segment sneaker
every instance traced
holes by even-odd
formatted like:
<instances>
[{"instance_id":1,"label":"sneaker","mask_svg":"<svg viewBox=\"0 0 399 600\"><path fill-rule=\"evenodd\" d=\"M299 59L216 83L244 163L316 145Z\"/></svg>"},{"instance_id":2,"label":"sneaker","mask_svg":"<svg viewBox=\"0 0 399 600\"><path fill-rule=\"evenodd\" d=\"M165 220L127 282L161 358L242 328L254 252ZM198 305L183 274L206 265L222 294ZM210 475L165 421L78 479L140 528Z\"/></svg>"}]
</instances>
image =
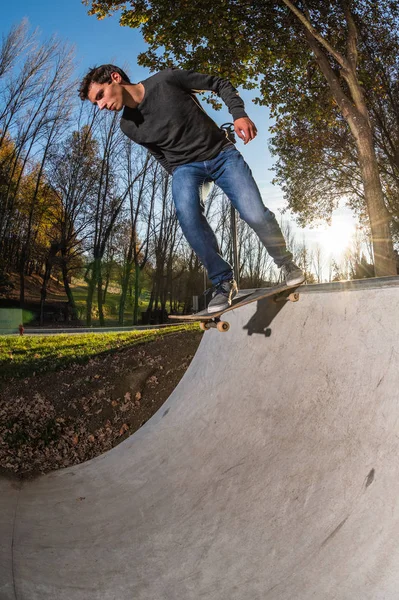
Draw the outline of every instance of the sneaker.
<instances>
[{"instance_id":1,"label":"sneaker","mask_svg":"<svg viewBox=\"0 0 399 600\"><path fill-rule=\"evenodd\" d=\"M209 313L221 311L229 307L233 299L237 295L238 289L235 280L228 280L218 283L213 289L212 298L209 303L207 309Z\"/></svg>"},{"instance_id":2,"label":"sneaker","mask_svg":"<svg viewBox=\"0 0 399 600\"><path fill-rule=\"evenodd\" d=\"M293 286L302 284L305 280L305 275L303 271L292 261L283 264L281 268L281 272L287 286Z\"/></svg>"}]
</instances>

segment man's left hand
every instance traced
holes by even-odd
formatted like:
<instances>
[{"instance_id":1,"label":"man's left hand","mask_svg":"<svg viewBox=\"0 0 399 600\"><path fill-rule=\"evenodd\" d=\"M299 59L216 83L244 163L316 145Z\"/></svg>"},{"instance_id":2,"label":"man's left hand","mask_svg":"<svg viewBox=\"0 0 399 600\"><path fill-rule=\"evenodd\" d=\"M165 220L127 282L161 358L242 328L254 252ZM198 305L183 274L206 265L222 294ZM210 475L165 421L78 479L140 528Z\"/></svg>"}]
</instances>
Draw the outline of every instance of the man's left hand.
<instances>
[{"instance_id":1,"label":"man's left hand","mask_svg":"<svg viewBox=\"0 0 399 600\"><path fill-rule=\"evenodd\" d=\"M255 125L248 117L245 117L234 120L234 126L235 132L239 138L244 141L244 145L246 144L255 138L257 134L257 130Z\"/></svg>"}]
</instances>

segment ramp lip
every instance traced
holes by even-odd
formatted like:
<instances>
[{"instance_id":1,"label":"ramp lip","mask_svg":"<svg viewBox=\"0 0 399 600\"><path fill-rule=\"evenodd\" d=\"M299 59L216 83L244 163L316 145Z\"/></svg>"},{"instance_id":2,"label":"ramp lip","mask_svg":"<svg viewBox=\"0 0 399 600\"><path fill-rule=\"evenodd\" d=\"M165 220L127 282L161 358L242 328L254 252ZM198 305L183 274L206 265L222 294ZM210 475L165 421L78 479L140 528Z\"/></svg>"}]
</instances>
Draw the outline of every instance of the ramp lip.
<instances>
[{"instance_id":1,"label":"ramp lip","mask_svg":"<svg viewBox=\"0 0 399 600\"><path fill-rule=\"evenodd\" d=\"M392 277L371 278L356 280L351 280L318 284L304 284L292 289L300 290L300 293L324 293L352 291L358 291L368 289L377 289L399 287L399 276L390 276Z\"/></svg>"},{"instance_id":2,"label":"ramp lip","mask_svg":"<svg viewBox=\"0 0 399 600\"><path fill-rule=\"evenodd\" d=\"M300 290L301 293L325 293L362 290L369 289L374 289L399 287L399 274L398 276L394 276L375 278L369 278L354 280L349 280L325 283L307 284L302 284L296 287L291 288L292 291L296 290ZM262 287L243 289L239 289L239 295L249 295L261 290L266 290L273 286Z\"/></svg>"}]
</instances>

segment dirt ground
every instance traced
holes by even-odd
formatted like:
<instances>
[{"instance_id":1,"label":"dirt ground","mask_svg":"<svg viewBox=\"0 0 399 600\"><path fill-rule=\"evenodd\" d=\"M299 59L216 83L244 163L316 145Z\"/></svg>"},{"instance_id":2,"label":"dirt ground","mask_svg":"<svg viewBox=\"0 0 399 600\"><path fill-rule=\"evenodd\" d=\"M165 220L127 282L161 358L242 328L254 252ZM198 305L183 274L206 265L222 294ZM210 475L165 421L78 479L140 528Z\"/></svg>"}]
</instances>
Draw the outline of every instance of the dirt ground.
<instances>
[{"instance_id":1,"label":"dirt ground","mask_svg":"<svg viewBox=\"0 0 399 600\"><path fill-rule=\"evenodd\" d=\"M0 384L0 475L24 478L31 477L57 469L81 463L99 455L114 447L143 425L161 406L175 388L192 360L203 333L190 331L168 336L162 339L91 360L86 365L73 365L61 371Z\"/></svg>"}]
</instances>

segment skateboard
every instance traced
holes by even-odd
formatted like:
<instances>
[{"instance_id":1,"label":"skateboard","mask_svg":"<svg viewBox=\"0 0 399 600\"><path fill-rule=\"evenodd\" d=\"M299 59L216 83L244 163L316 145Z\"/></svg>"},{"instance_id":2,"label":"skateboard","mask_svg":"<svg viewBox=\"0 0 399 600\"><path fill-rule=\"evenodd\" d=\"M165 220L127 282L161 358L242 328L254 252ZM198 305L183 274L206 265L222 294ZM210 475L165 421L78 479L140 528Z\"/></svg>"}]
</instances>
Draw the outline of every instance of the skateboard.
<instances>
[{"instance_id":1,"label":"skateboard","mask_svg":"<svg viewBox=\"0 0 399 600\"><path fill-rule=\"evenodd\" d=\"M200 328L204 331L214 327L221 332L225 332L229 330L230 324L226 321L221 320L221 316L230 311L259 300L270 297L276 302L289 300L287 301L295 302L299 300L299 292L293 291L301 286L288 286L285 284L279 284L275 286L267 288L260 288L253 290L240 290L230 306L221 311L209 313L206 309L190 315L169 315L169 319L175 320L200 321Z\"/></svg>"}]
</instances>

